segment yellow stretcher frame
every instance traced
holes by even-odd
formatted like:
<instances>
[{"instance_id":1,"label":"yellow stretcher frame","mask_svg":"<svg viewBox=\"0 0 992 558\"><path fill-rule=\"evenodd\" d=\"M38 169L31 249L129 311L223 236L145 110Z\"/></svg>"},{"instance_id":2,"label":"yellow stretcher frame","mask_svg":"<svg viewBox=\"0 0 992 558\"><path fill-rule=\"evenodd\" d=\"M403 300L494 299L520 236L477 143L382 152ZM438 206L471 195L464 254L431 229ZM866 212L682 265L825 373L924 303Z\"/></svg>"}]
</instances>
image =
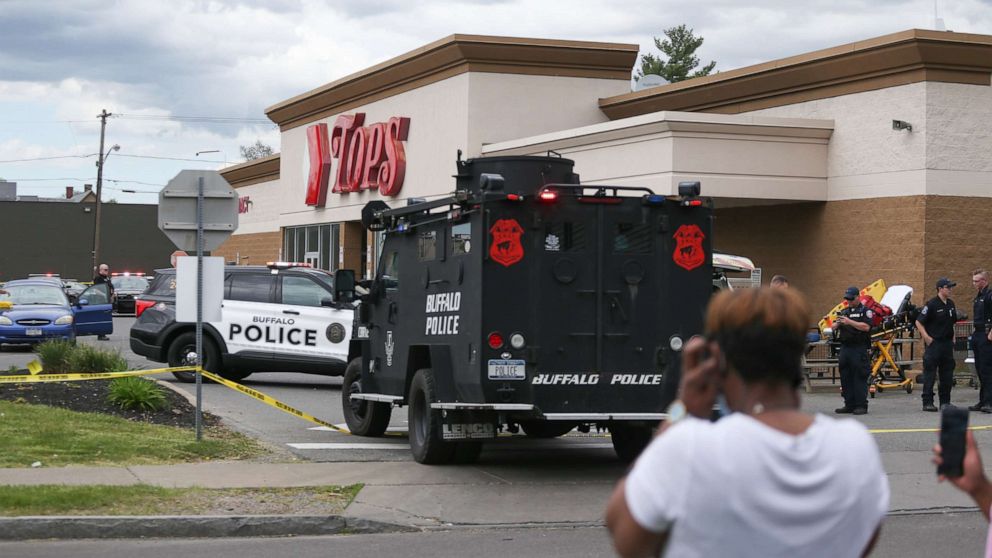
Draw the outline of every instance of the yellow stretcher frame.
<instances>
[{"instance_id":1,"label":"yellow stretcher frame","mask_svg":"<svg viewBox=\"0 0 992 558\"><path fill-rule=\"evenodd\" d=\"M843 300L838 304L818 322L818 329L821 337L825 337L825 328L829 327L833 327L833 323L840 311L847 307L849 302ZM859 295L868 295L877 301L881 300L886 291L886 285L882 279L879 279L860 290Z\"/></svg>"},{"instance_id":2,"label":"yellow stretcher frame","mask_svg":"<svg viewBox=\"0 0 992 558\"><path fill-rule=\"evenodd\" d=\"M871 338L872 346L878 352L872 362L869 384L869 396L874 399L876 392L880 393L887 389L905 389L907 394L911 394L913 390L914 379L907 377L902 367L898 365L892 354L896 339L901 338L901 333L910 329L907 323L894 328L874 333ZM898 376L894 379L889 377L886 373L888 367Z\"/></svg>"}]
</instances>

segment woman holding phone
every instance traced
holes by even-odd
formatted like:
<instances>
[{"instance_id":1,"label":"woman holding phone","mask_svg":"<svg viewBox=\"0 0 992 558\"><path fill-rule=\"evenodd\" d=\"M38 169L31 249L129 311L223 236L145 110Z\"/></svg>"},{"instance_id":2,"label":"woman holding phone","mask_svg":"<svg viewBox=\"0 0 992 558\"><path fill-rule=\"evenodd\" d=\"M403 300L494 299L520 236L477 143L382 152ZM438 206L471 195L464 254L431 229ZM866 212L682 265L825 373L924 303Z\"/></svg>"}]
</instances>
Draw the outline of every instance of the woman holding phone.
<instances>
[{"instance_id":1,"label":"woman holding phone","mask_svg":"<svg viewBox=\"0 0 992 558\"><path fill-rule=\"evenodd\" d=\"M711 301L706 320L706 340L694 337L684 348L680 398L669 411L670 419L634 465L629 475L618 483L607 508L606 521L620 556L667 556L856 557L869 554L888 508L889 489L876 444L866 428L855 420L808 414L800 410L801 363L811 311L796 290L764 288L722 292ZM731 413L716 422L708 420L717 403Z\"/></svg>"}]
</instances>

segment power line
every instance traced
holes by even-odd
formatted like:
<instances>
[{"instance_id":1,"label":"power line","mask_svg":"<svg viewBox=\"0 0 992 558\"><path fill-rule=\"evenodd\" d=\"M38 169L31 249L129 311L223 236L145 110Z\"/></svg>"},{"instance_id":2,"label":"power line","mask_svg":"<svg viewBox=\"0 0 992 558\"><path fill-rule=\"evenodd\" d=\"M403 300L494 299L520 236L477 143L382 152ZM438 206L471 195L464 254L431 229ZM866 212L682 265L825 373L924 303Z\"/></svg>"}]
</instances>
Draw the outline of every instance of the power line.
<instances>
[{"instance_id":1,"label":"power line","mask_svg":"<svg viewBox=\"0 0 992 558\"><path fill-rule=\"evenodd\" d=\"M127 120L159 120L189 122L224 123L252 123L276 126L271 120L265 119L248 118L226 117L202 116L162 115L135 115L119 114L115 117Z\"/></svg>"},{"instance_id":2,"label":"power line","mask_svg":"<svg viewBox=\"0 0 992 558\"><path fill-rule=\"evenodd\" d=\"M214 163L228 163L228 161L224 161L204 159L200 159L180 158L160 156L140 155L121 154L117 153L114 157L123 157L140 158L164 160L185 161L193 162Z\"/></svg>"},{"instance_id":3,"label":"power line","mask_svg":"<svg viewBox=\"0 0 992 558\"><path fill-rule=\"evenodd\" d=\"M85 183L95 181L95 178L61 177L59 178L17 178L5 179L9 182L56 182L73 181ZM124 179L112 179L104 178L103 180L107 182L136 184L148 186L160 187L164 187L164 184L150 183L136 180ZM46 187L49 185L40 185Z\"/></svg>"},{"instance_id":4,"label":"power line","mask_svg":"<svg viewBox=\"0 0 992 558\"><path fill-rule=\"evenodd\" d=\"M6 160L0 160L0 163L9 163L24 162L37 161L58 159L77 158L86 158L95 156L98 154L87 154L85 155L74 155L54 156L18 159Z\"/></svg>"}]
</instances>

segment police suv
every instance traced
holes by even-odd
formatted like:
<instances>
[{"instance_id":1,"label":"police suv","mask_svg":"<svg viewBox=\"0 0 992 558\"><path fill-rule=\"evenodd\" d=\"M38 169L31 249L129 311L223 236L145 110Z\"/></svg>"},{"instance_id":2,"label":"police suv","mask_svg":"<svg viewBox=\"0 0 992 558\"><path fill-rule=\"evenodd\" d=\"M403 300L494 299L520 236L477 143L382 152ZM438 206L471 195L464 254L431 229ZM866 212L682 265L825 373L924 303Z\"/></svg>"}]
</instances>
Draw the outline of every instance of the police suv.
<instances>
[{"instance_id":1,"label":"police suv","mask_svg":"<svg viewBox=\"0 0 992 558\"><path fill-rule=\"evenodd\" d=\"M358 309L342 390L344 414L352 433L378 437L387 427L393 405L407 405L410 443L415 460L422 463L467 462L478 457L483 440L492 439L503 429L539 437L559 436L573 429L608 428L619 457L631 461L649 441L653 429L676 393L682 341L701 331L704 308L712 292L711 207L698 196L698 182L680 186L680 196L657 195L647 188L581 185L570 160L552 157L491 157L457 162L456 190L451 197L393 209L376 200L363 208L363 225L385 234L378 268ZM338 282L340 296L351 297L348 279Z\"/></svg>"},{"instance_id":2,"label":"police suv","mask_svg":"<svg viewBox=\"0 0 992 558\"><path fill-rule=\"evenodd\" d=\"M324 271L310 268L307 264L277 262L264 266L226 266L221 321L204 323L203 367L233 381L243 379L253 372L288 371L341 376L346 365L354 310L352 299L334 298L334 276ZM148 290L136 303L138 317L130 331L131 351L157 362L166 362L171 366L181 366L189 363L189 355L195 351L195 323L180 323L175 320L176 275L174 269L156 270L156 278ZM193 381L194 373L175 371L174 376L183 381Z\"/></svg>"}]
</instances>

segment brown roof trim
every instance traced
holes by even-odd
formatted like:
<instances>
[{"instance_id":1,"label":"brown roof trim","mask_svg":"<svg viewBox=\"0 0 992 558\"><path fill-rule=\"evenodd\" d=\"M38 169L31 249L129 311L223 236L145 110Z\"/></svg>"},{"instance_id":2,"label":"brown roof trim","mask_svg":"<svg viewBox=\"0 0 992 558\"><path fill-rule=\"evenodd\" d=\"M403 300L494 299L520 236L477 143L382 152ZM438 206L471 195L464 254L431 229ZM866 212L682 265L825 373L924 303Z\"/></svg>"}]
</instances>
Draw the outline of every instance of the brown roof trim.
<instances>
[{"instance_id":1,"label":"brown roof trim","mask_svg":"<svg viewBox=\"0 0 992 558\"><path fill-rule=\"evenodd\" d=\"M731 114L924 81L959 83L988 86L992 80L992 36L914 29L756 65L600 100L600 107L611 119L615 119L666 110L711 112Z\"/></svg>"},{"instance_id":2,"label":"brown roof trim","mask_svg":"<svg viewBox=\"0 0 992 558\"><path fill-rule=\"evenodd\" d=\"M280 154L277 153L266 157L257 159L222 169L219 174L234 188L236 188L279 179L280 173Z\"/></svg>"},{"instance_id":3,"label":"brown roof trim","mask_svg":"<svg viewBox=\"0 0 992 558\"><path fill-rule=\"evenodd\" d=\"M630 44L468 35L455 34L267 108L266 115L284 130L296 127L321 118L470 71L479 72L598 78L628 80L639 49L638 45Z\"/></svg>"}]
</instances>

